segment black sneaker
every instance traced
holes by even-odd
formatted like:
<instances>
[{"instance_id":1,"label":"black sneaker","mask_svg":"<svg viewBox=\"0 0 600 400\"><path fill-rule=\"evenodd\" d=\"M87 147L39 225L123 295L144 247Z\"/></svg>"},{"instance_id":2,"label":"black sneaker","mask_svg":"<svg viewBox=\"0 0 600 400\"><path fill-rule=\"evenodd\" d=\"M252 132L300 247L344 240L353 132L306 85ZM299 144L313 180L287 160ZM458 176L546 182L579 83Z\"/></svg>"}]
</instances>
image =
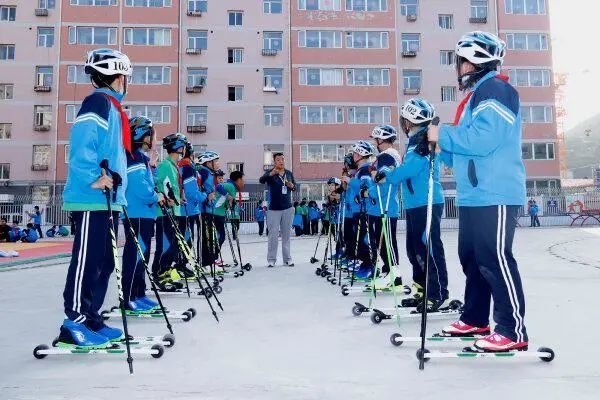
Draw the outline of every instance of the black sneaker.
<instances>
[{"instance_id":1,"label":"black sneaker","mask_svg":"<svg viewBox=\"0 0 600 400\"><path fill-rule=\"evenodd\" d=\"M269 268L273 268L275 266L273 264L269 263L267 267Z\"/></svg>"},{"instance_id":2,"label":"black sneaker","mask_svg":"<svg viewBox=\"0 0 600 400\"><path fill-rule=\"evenodd\" d=\"M286 262L285 265L289 267L293 267L296 265L292 262Z\"/></svg>"}]
</instances>

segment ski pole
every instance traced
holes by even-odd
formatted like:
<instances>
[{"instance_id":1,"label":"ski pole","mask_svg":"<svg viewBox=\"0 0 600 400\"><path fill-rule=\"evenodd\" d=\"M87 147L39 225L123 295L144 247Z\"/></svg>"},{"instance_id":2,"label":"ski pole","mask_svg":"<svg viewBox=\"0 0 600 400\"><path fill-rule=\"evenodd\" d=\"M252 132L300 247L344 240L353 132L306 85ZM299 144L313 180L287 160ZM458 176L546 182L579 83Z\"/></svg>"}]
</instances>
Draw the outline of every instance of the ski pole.
<instances>
[{"instance_id":1,"label":"ski pole","mask_svg":"<svg viewBox=\"0 0 600 400\"><path fill-rule=\"evenodd\" d=\"M175 196L172 188L170 184L167 181L166 186L168 191L168 195L170 199L174 201L175 205L180 205ZM189 284L186 276L182 277L184 278L186 286L186 291L189 299L191 296L189 288ZM178 260L177 259L178 264L183 262L182 258L182 252L180 248L177 256ZM170 207L167 205L166 209L168 211ZM173 213L174 213L174 209L171 209ZM181 206L185 207L185 204ZM187 223L187 218L186 220L186 225ZM187 209L186 212L187 214Z\"/></svg>"},{"instance_id":2,"label":"ski pole","mask_svg":"<svg viewBox=\"0 0 600 400\"><path fill-rule=\"evenodd\" d=\"M421 341L419 363L419 370L423 370L425 361L424 353L425 349L425 344L427 320L428 291L429 265L431 246L431 237L430 233L433 207L433 194L434 178L435 156L436 142L430 142L429 145L430 150L429 155L429 169L428 192L427 212L426 223L426 239L427 257L425 265L425 278L423 294L423 303L421 319ZM435 117L430 124L437 126L440 121L440 117Z\"/></svg>"},{"instance_id":3,"label":"ski pole","mask_svg":"<svg viewBox=\"0 0 600 400\"><path fill-rule=\"evenodd\" d=\"M233 223L232 226L232 230L235 234L234 235L237 248L238 252L240 265L243 271L245 268L245 270L250 271L252 267L249 263L244 264L242 260L241 248L239 238L239 233L237 228Z\"/></svg>"},{"instance_id":4,"label":"ski pole","mask_svg":"<svg viewBox=\"0 0 600 400\"><path fill-rule=\"evenodd\" d=\"M136 246L137 251L143 266L149 279L152 291L156 297L165 320L168 329L171 334L174 333L171 325L167 316L165 308L163 304L160 296L153 279L143 252L133 229L132 224L125 207L123 207L123 213L127 224L129 228L128 231Z\"/></svg>"},{"instance_id":5,"label":"ski pole","mask_svg":"<svg viewBox=\"0 0 600 400\"><path fill-rule=\"evenodd\" d=\"M133 374L133 359L131 354L130 339L127 323L122 285L122 272L118 253L117 242L112 211L110 190L105 186L104 192L109 216L108 217L109 229L111 237L111 241L113 260L116 277L119 301L119 306L121 313L127 353L127 361L130 374ZM120 176L109 169L108 160L104 159L100 164L100 167L110 174L113 180L113 201L116 201L116 195L118 186L121 185L122 181Z\"/></svg>"}]
</instances>

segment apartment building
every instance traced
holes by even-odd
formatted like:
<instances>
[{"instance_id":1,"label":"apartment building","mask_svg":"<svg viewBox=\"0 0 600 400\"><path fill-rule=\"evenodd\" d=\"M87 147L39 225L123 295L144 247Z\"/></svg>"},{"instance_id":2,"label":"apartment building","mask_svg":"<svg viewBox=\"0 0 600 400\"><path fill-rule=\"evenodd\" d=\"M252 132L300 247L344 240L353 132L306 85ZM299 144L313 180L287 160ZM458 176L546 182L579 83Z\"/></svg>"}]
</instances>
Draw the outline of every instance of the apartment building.
<instances>
[{"instance_id":1,"label":"apartment building","mask_svg":"<svg viewBox=\"0 0 600 400\"><path fill-rule=\"evenodd\" d=\"M198 150L209 148L222 154L222 170L244 170L250 183L256 183L263 170L270 167L272 152L284 151L301 187L301 195L321 196L323 180L339 172L340 162L352 143L368 136L374 125L386 123L398 126L399 107L410 97L419 96L432 101L444 123L452 121L461 94L456 84L454 45L466 31L481 30L499 33L510 46L504 69L521 94L524 125L523 155L528 173L528 187L541 189L559 185L559 166L548 9L547 0L129 0L0 0L0 175L1 192L47 195L64 183L68 164L68 134L82 100L91 90L82 66L86 51L100 47L119 48L130 56L135 66L124 105L131 115L147 115L154 120L159 139L177 130L186 134ZM447 190L455 186L449 169L442 179Z\"/></svg>"}]
</instances>

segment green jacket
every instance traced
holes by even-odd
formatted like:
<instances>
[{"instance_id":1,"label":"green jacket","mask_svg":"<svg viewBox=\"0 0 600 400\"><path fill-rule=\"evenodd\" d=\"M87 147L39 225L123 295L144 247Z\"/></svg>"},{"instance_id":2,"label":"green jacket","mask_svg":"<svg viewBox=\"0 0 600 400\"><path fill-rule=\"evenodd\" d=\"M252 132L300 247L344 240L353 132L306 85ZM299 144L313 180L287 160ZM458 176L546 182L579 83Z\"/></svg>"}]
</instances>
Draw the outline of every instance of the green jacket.
<instances>
[{"instance_id":1,"label":"green jacket","mask_svg":"<svg viewBox=\"0 0 600 400\"><path fill-rule=\"evenodd\" d=\"M175 163L168 156L159 164L157 168L156 185L159 192L164 193L168 195L167 183L169 183L174 193L177 202L179 203L181 199L181 192L179 182L179 171ZM175 216L181 216L181 210L179 205L174 205ZM158 208L157 213L158 216L164 216L160 208Z\"/></svg>"},{"instance_id":2,"label":"green jacket","mask_svg":"<svg viewBox=\"0 0 600 400\"><path fill-rule=\"evenodd\" d=\"M301 212L301 213L304 217L305 214L307 217L308 213L308 205L303 205L305 206L300 206Z\"/></svg>"},{"instance_id":3,"label":"green jacket","mask_svg":"<svg viewBox=\"0 0 600 400\"><path fill-rule=\"evenodd\" d=\"M226 216L227 210L229 207L229 203L227 200L227 195L231 196L236 200L238 191L234 183L230 181L228 181L221 184L217 185L216 190L216 195L214 203L214 210L213 214L220 216ZM238 214L238 220L239 218L239 212Z\"/></svg>"}]
</instances>

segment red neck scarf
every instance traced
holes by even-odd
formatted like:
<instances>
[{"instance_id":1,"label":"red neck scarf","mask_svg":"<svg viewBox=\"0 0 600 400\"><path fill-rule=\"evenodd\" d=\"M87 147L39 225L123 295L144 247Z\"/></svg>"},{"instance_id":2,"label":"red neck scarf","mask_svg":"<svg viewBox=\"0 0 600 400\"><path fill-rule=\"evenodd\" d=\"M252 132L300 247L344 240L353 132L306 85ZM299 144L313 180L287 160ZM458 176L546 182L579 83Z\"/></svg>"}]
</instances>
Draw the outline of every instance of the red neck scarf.
<instances>
[{"instance_id":1,"label":"red neck scarf","mask_svg":"<svg viewBox=\"0 0 600 400\"><path fill-rule=\"evenodd\" d=\"M465 107L468 102L472 96L473 95L473 91L469 91L465 97L458 106L454 121L454 125L458 125L458 123L459 123ZM509 81L509 77L501 73L495 76L495 77L507 82Z\"/></svg>"},{"instance_id":2,"label":"red neck scarf","mask_svg":"<svg viewBox=\"0 0 600 400\"><path fill-rule=\"evenodd\" d=\"M122 129L122 139L123 145L126 151L131 155L132 151L131 134L130 130L129 119L127 115L123 110L121 105L118 100L111 96L107 95L110 100L115 107L119 111L121 119Z\"/></svg>"}]
</instances>

